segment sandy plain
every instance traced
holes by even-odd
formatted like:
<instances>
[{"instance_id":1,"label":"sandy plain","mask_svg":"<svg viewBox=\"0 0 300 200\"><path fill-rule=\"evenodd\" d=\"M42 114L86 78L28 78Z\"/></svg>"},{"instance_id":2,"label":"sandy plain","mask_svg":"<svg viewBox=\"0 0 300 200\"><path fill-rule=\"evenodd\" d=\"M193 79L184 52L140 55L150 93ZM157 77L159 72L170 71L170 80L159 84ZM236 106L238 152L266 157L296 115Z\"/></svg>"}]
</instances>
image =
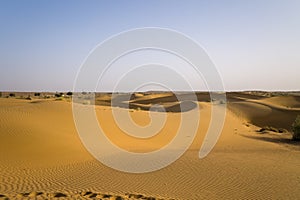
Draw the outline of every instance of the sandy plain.
<instances>
[{"instance_id":1,"label":"sandy plain","mask_svg":"<svg viewBox=\"0 0 300 200\"><path fill-rule=\"evenodd\" d=\"M196 109L200 111L201 118L196 137L190 147L180 158L170 165L158 171L139 174L121 172L108 167L97 160L87 151L79 137L73 118L72 109L72 97L53 97L53 93L41 93L38 97L31 93L16 93L9 98L9 93L2 93L0 100L0 199L146 199L280 199L300 199L300 143L291 139L291 126L296 117L300 112L300 97L298 93L238 92L227 92L227 104L220 102L216 103L226 107L226 118L221 135L215 147L206 158L199 159L198 153L211 121L211 108L213 103L208 93L202 92L196 94L198 100L192 102L183 100L188 98L189 93L182 93L178 94L183 101L179 101L173 93L159 92L134 93L133 95L123 94L97 93L95 103L84 97L78 104L85 106L95 105L95 109L98 120L110 140L116 145L125 150L138 153L148 152L160 149L174 137L179 126L182 113L192 112ZM112 112L129 112L134 122L144 127L151 122L149 113L156 115L167 114L166 122L158 134L146 140L132 137L124 133L115 123ZM161 105L153 110L153 104ZM116 103L111 104L113 98Z\"/></svg>"}]
</instances>

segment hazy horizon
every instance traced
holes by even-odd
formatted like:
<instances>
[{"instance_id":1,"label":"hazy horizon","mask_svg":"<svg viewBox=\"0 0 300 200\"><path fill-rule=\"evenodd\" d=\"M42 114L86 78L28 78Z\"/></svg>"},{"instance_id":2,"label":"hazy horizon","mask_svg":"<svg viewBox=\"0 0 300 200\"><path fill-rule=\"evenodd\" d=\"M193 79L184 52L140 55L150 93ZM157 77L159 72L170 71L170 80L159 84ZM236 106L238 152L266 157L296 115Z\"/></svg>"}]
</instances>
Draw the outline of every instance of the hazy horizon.
<instances>
[{"instance_id":1,"label":"hazy horizon","mask_svg":"<svg viewBox=\"0 0 300 200\"><path fill-rule=\"evenodd\" d=\"M299 91L300 37L300 1L232 1L184 1L180 2L170 1L62 1L0 1L0 7L1 41L0 52L0 91L26 91L49 92L72 91L75 78L80 67L93 48L106 39L121 32L132 29L146 27L159 27L178 31L190 37L204 48L217 68L223 81L225 91L248 91L252 90L267 91ZM137 64L126 59L115 65L112 71L107 75L103 90L111 91L112 85L111 80L115 79L123 66L124 62L129 65ZM166 61L175 69L183 68L184 72L189 67L169 55L150 53L149 59L154 57L161 61ZM197 91L206 91L204 81L199 83L191 76L187 76ZM141 54L132 55L131 61L145 56ZM149 73L140 72L141 79L149 75ZM174 89L183 90L179 82ZM154 86L145 90L158 90ZM151 76L157 76L154 72ZM124 85L125 90L128 85Z\"/></svg>"}]
</instances>

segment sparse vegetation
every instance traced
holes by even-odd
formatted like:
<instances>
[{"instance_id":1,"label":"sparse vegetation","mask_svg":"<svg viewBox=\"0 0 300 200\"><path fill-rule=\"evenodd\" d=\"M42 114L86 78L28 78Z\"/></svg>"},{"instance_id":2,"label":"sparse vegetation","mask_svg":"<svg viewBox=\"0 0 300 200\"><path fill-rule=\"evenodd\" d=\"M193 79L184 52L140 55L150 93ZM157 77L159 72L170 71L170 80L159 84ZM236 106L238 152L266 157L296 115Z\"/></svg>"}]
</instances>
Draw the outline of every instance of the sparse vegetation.
<instances>
[{"instance_id":1,"label":"sparse vegetation","mask_svg":"<svg viewBox=\"0 0 300 200\"><path fill-rule=\"evenodd\" d=\"M295 120L295 121L292 126L293 136L293 138L291 139L296 140L300 140L300 115L298 115Z\"/></svg>"},{"instance_id":2,"label":"sparse vegetation","mask_svg":"<svg viewBox=\"0 0 300 200\"><path fill-rule=\"evenodd\" d=\"M58 97L54 100L59 101L65 100L62 98L64 97Z\"/></svg>"},{"instance_id":3,"label":"sparse vegetation","mask_svg":"<svg viewBox=\"0 0 300 200\"><path fill-rule=\"evenodd\" d=\"M63 96L63 93L55 93L55 97L57 97L58 98Z\"/></svg>"},{"instance_id":4,"label":"sparse vegetation","mask_svg":"<svg viewBox=\"0 0 300 200\"><path fill-rule=\"evenodd\" d=\"M288 132L286 129L282 128L277 128L270 126L266 126L256 131L259 133L263 133L261 134L266 133L269 131L277 133L284 133Z\"/></svg>"}]
</instances>

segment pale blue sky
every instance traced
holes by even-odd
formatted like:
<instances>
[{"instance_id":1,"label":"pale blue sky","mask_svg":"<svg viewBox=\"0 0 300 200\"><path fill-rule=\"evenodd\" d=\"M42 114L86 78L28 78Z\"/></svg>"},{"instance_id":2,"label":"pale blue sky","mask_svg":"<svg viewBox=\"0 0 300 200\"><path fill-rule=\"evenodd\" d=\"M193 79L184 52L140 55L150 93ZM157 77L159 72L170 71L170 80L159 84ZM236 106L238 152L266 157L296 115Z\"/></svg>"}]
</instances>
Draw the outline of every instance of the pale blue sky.
<instances>
[{"instance_id":1,"label":"pale blue sky","mask_svg":"<svg viewBox=\"0 0 300 200\"><path fill-rule=\"evenodd\" d=\"M300 1L270 0L249 1L245 0L227 1L176 1L158 0L148 1L144 0L96 1L31 1L0 0L0 91L6 90L25 91L67 91L72 89L76 74L82 62L95 46L110 36L129 29L145 27L160 27L173 29L188 35L204 47L218 69L223 79L226 90L247 90L251 89L272 90L300 90Z\"/></svg>"}]
</instances>

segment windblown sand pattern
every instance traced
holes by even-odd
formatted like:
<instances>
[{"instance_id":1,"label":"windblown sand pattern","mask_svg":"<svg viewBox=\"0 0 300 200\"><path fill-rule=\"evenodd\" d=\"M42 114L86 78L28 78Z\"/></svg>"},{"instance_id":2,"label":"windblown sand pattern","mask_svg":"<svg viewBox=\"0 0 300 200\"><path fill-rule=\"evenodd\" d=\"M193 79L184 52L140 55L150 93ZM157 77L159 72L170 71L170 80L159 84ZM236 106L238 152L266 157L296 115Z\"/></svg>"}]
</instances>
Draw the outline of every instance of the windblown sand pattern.
<instances>
[{"instance_id":1,"label":"windblown sand pattern","mask_svg":"<svg viewBox=\"0 0 300 200\"><path fill-rule=\"evenodd\" d=\"M211 104L209 94L205 93L197 93L198 102L189 102L188 93L181 93L182 101L179 101L173 93L161 93L149 92L132 95L124 94L118 95L115 100L116 104L111 105L111 94L96 94L95 104L98 120L105 119L105 127L111 140L120 147L135 152L146 152L160 148L174 137L173 133L178 126L180 112L192 112L198 103L201 115L199 128L195 140L187 152L179 159L169 166L158 171L144 174L132 174L116 171L102 164L91 156L83 146L77 133L73 119L70 98L63 98L58 100L52 97L48 98L34 97L30 100L18 99L19 94L12 98L0 98L0 199L142 199L277 199L300 199L300 143L291 141L291 126L296 116L300 114L300 97L295 94L283 95L279 94L267 95L263 93L227 93L227 114L222 134L215 148L206 158L199 160L198 152L202 143L210 122L211 112ZM112 115L112 111L121 112L128 108L133 119L138 124L145 125L149 123L149 111L160 115L163 110L149 110L153 104L160 105L166 111L167 117L166 127L148 143L122 135L122 131L115 126ZM81 103L88 99L82 99Z\"/></svg>"}]
</instances>

